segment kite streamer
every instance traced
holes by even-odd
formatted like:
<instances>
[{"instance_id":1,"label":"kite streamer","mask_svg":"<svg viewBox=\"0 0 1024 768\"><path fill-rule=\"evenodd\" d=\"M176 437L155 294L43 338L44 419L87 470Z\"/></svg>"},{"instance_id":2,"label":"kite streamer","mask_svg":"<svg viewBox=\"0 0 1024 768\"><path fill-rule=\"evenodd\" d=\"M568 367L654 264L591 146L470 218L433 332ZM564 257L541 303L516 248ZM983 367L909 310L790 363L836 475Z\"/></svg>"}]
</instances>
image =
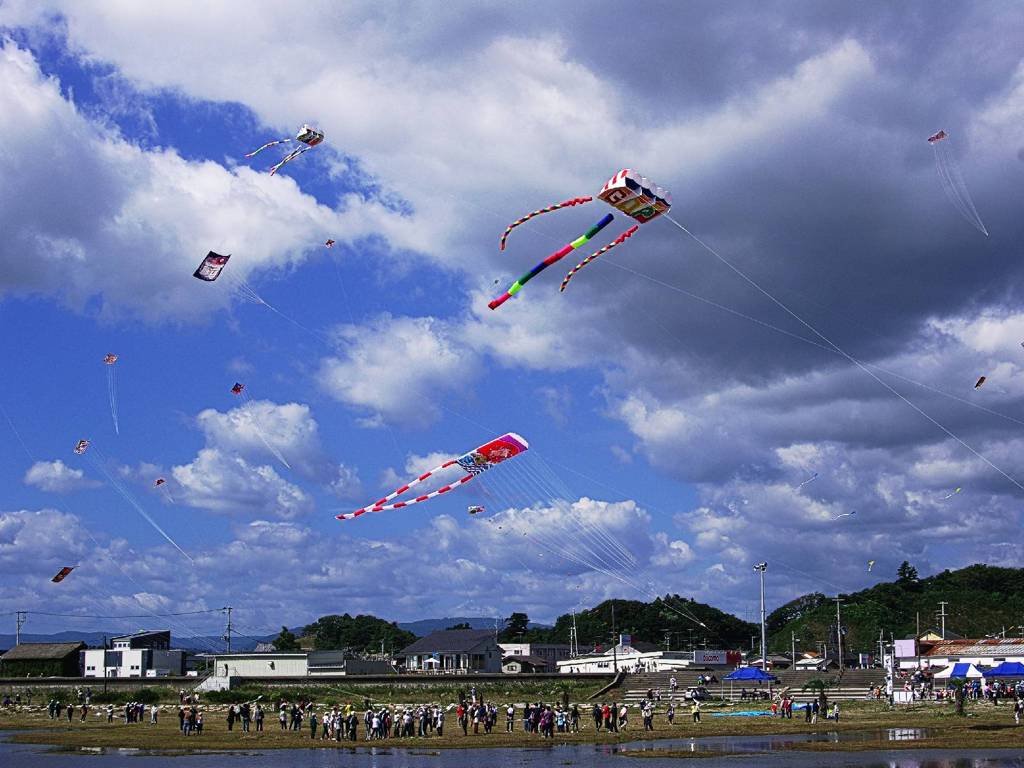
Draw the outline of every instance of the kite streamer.
<instances>
[{"instance_id":1,"label":"kite streamer","mask_svg":"<svg viewBox=\"0 0 1024 768\"><path fill-rule=\"evenodd\" d=\"M565 207L574 206L592 201L593 197L577 197L534 211L517 220L508 226L501 237L500 244L500 250L505 250L506 242L507 238L513 229L539 215L555 211Z\"/></svg>"},{"instance_id":2,"label":"kite streamer","mask_svg":"<svg viewBox=\"0 0 1024 768\"><path fill-rule=\"evenodd\" d=\"M627 230L610 243L589 256L576 265L565 277L560 287L560 292L564 292L565 289L575 273L592 261L626 240L639 229L639 225L634 225Z\"/></svg>"},{"instance_id":3,"label":"kite streamer","mask_svg":"<svg viewBox=\"0 0 1024 768\"><path fill-rule=\"evenodd\" d=\"M368 512L376 513L388 510L397 509L423 502L449 492L470 481L493 466L526 451L529 446L526 440L515 433L507 433L455 459L449 460L397 489L372 504L350 513L339 514L335 517L340 520L354 519ZM407 501L392 502L393 500L443 470L456 465L467 471L464 476L429 493L418 496Z\"/></svg>"},{"instance_id":4,"label":"kite streamer","mask_svg":"<svg viewBox=\"0 0 1024 768\"><path fill-rule=\"evenodd\" d=\"M526 283L549 266L555 263L572 251L584 245L613 220L613 214L607 214L596 224L575 240L571 242L558 251L554 252L523 275L502 295L492 301L488 305L492 310L496 309L521 290Z\"/></svg>"},{"instance_id":5,"label":"kite streamer","mask_svg":"<svg viewBox=\"0 0 1024 768\"><path fill-rule=\"evenodd\" d=\"M313 147L304 147L299 149L294 150L287 155L280 161L272 166L271 165L270 172L271 176L275 175L284 165L290 162L311 149Z\"/></svg>"}]
</instances>

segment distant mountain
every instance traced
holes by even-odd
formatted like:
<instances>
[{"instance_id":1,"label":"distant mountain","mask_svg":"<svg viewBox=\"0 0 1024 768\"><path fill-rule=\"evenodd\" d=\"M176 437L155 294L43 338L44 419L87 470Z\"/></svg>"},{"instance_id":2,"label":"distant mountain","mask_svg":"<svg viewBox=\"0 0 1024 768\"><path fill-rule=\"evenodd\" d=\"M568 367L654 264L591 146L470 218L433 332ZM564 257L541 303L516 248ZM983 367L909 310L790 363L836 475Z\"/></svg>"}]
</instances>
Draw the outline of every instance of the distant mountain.
<instances>
[{"instance_id":1,"label":"distant mountain","mask_svg":"<svg viewBox=\"0 0 1024 768\"><path fill-rule=\"evenodd\" d=\"M447 618L425 619L409 622L398 622L398 626L402 629L411 632L419 637L425 636L433 632L443 630L459 624L467 624L474 629L494 629L496 620L492 617L445 617ZM551 626L533 622L529 623L530 628L545 629ZM499 620L498 630L503 629L505 625L505 620Z\"/></svg>"},{"instance_id":2,"label":"distant mountain","mask_svg":"<svg viewBox=\"0 0 1024 768\"><path fill-rule=\"evenodd\" d=\"M120 632L95 632L62 631L50 634L22 633L21 638L23 643L56 642L84 642L91 647L102 647L104 640L124 634ZM205 653L214 652L220 653L226 651L226 643L218 636L196 636L186 637L175 635L172 630L172 643L175 648ZM278 635L275 633L267 636L251 638L234 635L232 639L232 652L244 652L253 650L258 642L270 642ZM16 639L15 634L0 634L0 649L8 649L14 647Z\"/></svg>"}]
</instances>

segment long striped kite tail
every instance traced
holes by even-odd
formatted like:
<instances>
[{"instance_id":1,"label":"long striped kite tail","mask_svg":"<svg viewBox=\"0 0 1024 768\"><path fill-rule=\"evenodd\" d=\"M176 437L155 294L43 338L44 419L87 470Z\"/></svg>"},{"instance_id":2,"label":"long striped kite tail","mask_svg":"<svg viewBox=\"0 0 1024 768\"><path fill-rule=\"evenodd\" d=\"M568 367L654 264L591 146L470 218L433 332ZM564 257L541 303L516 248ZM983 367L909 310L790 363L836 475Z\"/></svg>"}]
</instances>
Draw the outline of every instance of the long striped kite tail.
<instances>
[{"instance_id":1,"label":"long striped kite tail","mask_svg":"<svg viewBox=\"0 0 1024 768\"><path fill-rule=\"evenodd\" d=\"M279 162L270 168L270 175L273 176L286 164L295 159L302 154L313 148L311 147L306 147L294 150L287 155Z\"/></svg>"},{"instance_id":2,"label":"long striped kite tail","mask_svg":"<svg viewBox=\"0 0 1024 768\"><path fill-rule=\"evenodd\" d=\"M577 197L534 211L517 220L508 226L501 237L500 244L500 250L504 251L507 238L513 229L533 218L540 215L558 210L565 207L574 206L592 201L592 197L588 196L586 197Z\"/></svg>"},{"instance_id":3,"label":"long striped kite tail","mask_svg":"<svg viewBox=\"0 0 1024 768\"><path fill-rule=\"evenodd\" d=\"M635 224L610 243L584 259L571 270L569 272L562 281L560 288L560 293L564 291L575 273L592 261L623 242L634 234L638 230L639 226Z\"/></svg>"},{"instance_id":4,"label":"long striped kite tail","mask_svg":"<svg viewBox=\"0 0 1024 768\"><path fill-rule=\"evenodd\" d=\"M282 139L273 141L267 143L250 153L244 155L245 158L250 158L269 148L277 145L283 143L290 142L292 139Z\"/></svg>"}]
</instances>

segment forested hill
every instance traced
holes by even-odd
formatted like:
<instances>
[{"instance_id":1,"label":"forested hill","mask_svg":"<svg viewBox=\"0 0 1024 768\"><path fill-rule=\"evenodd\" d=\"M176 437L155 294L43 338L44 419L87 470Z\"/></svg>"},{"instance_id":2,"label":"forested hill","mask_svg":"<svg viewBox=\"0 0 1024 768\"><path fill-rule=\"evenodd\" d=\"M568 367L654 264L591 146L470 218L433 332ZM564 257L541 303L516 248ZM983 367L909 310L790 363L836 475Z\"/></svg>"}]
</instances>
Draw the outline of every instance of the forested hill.
<instances>
[{"instance_id":1,"label":"forested hill","mask_svg":"<svg viewBox=\"0 0 1024 768\"><path fill-rule=\"evenodd\" d=\"M842 596L841 611L844 647L852 652L870 652L876 649L880 632L898 639L915 635L919 616L921 631L939 626L940 601L946 601L946 633L975 638L998 633L1005 629L1008 635L1024 636L1024 630L1016 625L1024 624L1024 569L1003 568L975 565L954 571L946 571L927 578L919 578L914 567L905 562L900 568L897 581L878 584L868 589ZM771 650L789 654L792 632L800 639L798 650L814 650L821 641L835 642L836 609L835 596L813 593L796 599L772 612L767 620Z\"/></svg>"},{"instance_id":2,"label":"forested hill","mask_svg":"<svg viewBox=\"0 0 1024 768\"><path fill-rule=\"evenodd\" d=\"M759 631L756 626L711 606L675 595L667 595L650 603L620 599L604 601L595 607L575 614L580 651L599 644L607 648L613 636L612 608L614 604L614 632L621 634L631 634L632 640L653 643L665 648L666 635L672 650L704 646L713 649L733 649L749 647L750 637ZM572 614L564 614L558 618L553 629L536 633L537 641L568 643ZM703 622L704 628L693 619Z\"/></svg>"}]
</instances>

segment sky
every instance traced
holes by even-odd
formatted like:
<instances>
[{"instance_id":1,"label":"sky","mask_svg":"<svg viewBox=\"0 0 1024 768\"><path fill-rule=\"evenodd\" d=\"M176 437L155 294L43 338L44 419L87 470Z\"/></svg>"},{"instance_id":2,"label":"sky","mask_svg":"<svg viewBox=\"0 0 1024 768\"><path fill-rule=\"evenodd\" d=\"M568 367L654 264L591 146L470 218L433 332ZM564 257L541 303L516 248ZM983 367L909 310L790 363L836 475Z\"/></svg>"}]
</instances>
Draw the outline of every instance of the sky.
<instances>
[{"instance_id":1,"label":"sky","mask_svg":"<svg viewBox=\"0 0 1024 768\"><path fill-rule=\"evenodd\" d=\"M303 3L302 11L269 2L152 4L0 0L0 433L0 622L28 610L27 632L168 625L176 635L218 632L229 604L242 634L262 634L328 614L369 612L394 620L525 611L540 622L608 598L677 593L756 619L756 562L766 561L769 609L810 590L833 594L892 579L904 559L925 575L978 562L1017 566L1024 487L1024 330L1021 196L1024 179L1024 11L1019 3L649 2L640 13L616 3ZM618 170L631 167L672 191L673 209L556 290L575 253L542 274L497 311L486 305L519 275L613 209L599 201L535 218L497 248L503 227L528 211L598 190ZM438 463L511 430L531 443L521 467L498 467L458 492L403 510L336 521ZM990 235L966 222L946 195L927 137L939 130ZM243 157L264 142L293 135L304 122L319 126L327 140L271 177L266 170L290 145ZM220 281L202 284L191 274L208 250L233 255ZM619 214L592 244L599 248L633 222ZM62 565L80 566L61 585L48 580Z\"/></svg>"}]
</instances>

